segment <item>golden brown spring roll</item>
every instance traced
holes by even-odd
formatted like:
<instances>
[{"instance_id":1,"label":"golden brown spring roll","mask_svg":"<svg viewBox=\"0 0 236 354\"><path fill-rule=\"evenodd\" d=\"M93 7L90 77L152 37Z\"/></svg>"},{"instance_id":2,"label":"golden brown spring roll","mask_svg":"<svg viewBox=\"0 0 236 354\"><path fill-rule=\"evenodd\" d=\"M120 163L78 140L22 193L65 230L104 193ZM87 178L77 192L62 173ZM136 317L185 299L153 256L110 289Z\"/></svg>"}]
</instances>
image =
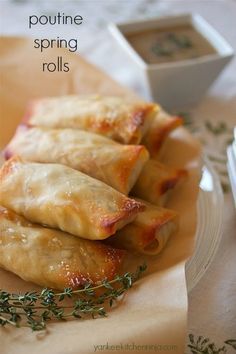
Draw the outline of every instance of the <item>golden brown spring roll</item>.
<instances>
[{"instance_id":1,"label":"golden brown spring roll","mask_svg":"<svg viewBox=\"0 0 236 354\"><path fill-rule=\"evenodd\" d=\"M54 288L63 290L66 286L74 289L78 288L88 281L93 283L97 283L105 278L112 279L117 272L124 256L124 251L113 248L98 241L91 241L82 239L60 231L51 229L30 223L24 218L4 208L0 207L0 266L3 268L16 274L24 280L33 282L44 287Z\"/></svg>"},{"instance_id":2,"label":"golden brown spring roll","mask_svg":"<svg viewBox=\"0 0 236 354\"><path fill-rule=\"evenodd\" d=\"M120 228L133 220L137 213L145 207L142 204L125 196L109 186L80 172L63 165L57 164L44 164L27 162L16 156L6 162L0 170L0 205L10 209L23 216L32 222L34 222L57 228L77 236L89 239L104 239L113 234Z\"/></svg>"},{"instance_id":3,"label":"golden brown spring roll","mask_svg":"<svg viewBox=\"0 0 236 354\"><path fill-rule=\"evenodd\" d=\"M120 230L113 236L110 237L106 242L113 246L148 255L156 255L161 252L170 237L178 228L178 215L175 211L155 206L146 202L142 201L146 207L145 211L139 213L133 222L127 225Z\"/></svg>"},{"instance_id":4,"label":"golden brown spring roll","mask_svg":"<svg viewBox=\"0 0 236 354\"><path fill-rule=\"evenodd\" d=\"M122 193L127 195L136 181L145 163L149 157L148 152L144 146L138 145L123 145L109 139L96 134L80 130L66 129L53 129L42 127L27 128L29 127L22 125L18 127L15 135L6 148L4 154L7 159L14 155L17 155L29 161L45 163L60 163L66 165L82 172L92 177L100 180L116 189Z\"/></svg>"},{"instance_id":5,"label":"golden brown spring roll","mask_svg":"<svg viewBox=\"0 0 236 354\"><path fill-rule=\"evenodd\" d=\"M42 99L32 102L25 117L24 122L32 126L44 126L54 128L73 128L89 131L106 136L121 143L128 144L138 144L150 125L154 115L158 109L157 105L150 103L146 103L142 101L131 101L121 97L91 95L77 96L66 96Z\"/></svg>"},{"instance_id":6,"label":"golden brown spring roll","mask_svg":"<svg viewBox=\"0 0 236 354\"><path fill-rule=\"evenodd\" d=\"M171 192L176 185L185 178L187 177L187 171L183 169L174 169L166 166L156 160L150 159L145 165L139 176L137 181L131 193L135 196L145 200L153 204L161 206L165 205Z\"/></svg>"},{"instance_id":7,"label":"golden brown spring roll","mask_svg":"<svg viewBox=\"0 0 236 354\"><path fill-rule=\"evenodd\" d=\"M142 140L142 144L146 146L151 156L152 157L156 157L158 156L163 145L166 139L170 132L179 126L182 125L182 119L179 117L170 115L162 109L155 115L155 116L146 134Z\"/></svg>"}]
</instances>

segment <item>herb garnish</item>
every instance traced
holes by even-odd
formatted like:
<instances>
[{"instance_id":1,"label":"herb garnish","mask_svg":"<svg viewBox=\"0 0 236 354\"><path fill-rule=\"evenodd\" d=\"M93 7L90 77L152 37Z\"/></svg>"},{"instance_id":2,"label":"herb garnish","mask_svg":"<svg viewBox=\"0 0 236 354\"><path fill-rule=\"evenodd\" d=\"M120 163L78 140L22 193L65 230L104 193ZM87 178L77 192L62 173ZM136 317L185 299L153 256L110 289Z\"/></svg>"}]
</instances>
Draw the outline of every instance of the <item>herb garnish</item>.
<instances>
[{"instance_id":1,"label":"herb garnish","mask_svg":"<svg viewBox=\"0 0 236 354\"><path fill-rule=\"evenodd\" d=\"M156 43L152 48L153 53L157 55L158 56L172 56L173 54L173 50L164 45L160 43Z\"/></svg>"},{"instance_id":2,"label":"herb garnish","mask_svg":"<svg viewBox=\"0 0 236 354\"><path fill-rule=\"evenodd\" d=\"M191 48L193 45L189 38L187 36L183 35L177 35L174 33L169 33L167 37L169 41L176 45L176 46L178 49L187 48Z\"/></svg>"},{"instance_id":3,"label":"herb garnish","mask_svg":"<svg viewBox=\"0 0 236 354\"><path fill-rule=\"evenodd\" d=\"M12 294L0 289L0 326L12 325L19 328L21 324L28 326L34 331L42 330L46 328L46 322L53 320L64 320L74 318L83 318L88 315L93 318L106 316L106 311L105 306L112 306L140 277L142 273L147 269L145 264L138 267L134 273L126 273L120 276L118 275L111 281L104 280L101 284L95 286L88 282L83 288L76 290L69 288L65 288L63 292L54 292L53 290L45 288L40 293L36 292L28 292L24 294ZM65 299L69 299L69 303L63 304Z\"/></svg>"},{"instance_id":4,"label":"herb garnish","mask_svg":"<svg viewBox=\"0 0 236 354\"><path fill-rule=\"evenodd\" d=\"M177 34L170 32L172 33L167 33L162 39L158 40L152 48L153 53L157 55L158 56L171 56L175 53L183 49L193 48L193 45L191 41L187 36L183 35L175 35Z\"/></svg>"}]
</instances>

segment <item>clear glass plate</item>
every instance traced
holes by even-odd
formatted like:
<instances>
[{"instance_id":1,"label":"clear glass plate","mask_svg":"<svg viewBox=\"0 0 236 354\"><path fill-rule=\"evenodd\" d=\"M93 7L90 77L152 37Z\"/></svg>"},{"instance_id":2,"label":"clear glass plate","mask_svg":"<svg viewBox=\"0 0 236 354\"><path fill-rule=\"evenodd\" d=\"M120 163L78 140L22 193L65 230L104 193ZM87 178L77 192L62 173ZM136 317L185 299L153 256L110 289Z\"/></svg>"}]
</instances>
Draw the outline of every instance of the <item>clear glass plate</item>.
<instances>
[{"instance_id":1,"label":"clear glass plate","mask_svg":"<svg viewBox=\"0 0 236 354\"><path fill-rule=\"evenodd\" d=\"M218 175L214 170L209 160L204 155L203 160L202 177L200 183L200 190L197 205L197 227L195 241L195 249L193 255L186 264L186 279L188 292L190 292L196 285L207 270L215 255L220 242L222 233L223 213L224 200L223 193Z\"/></svg>"}]
</instances>

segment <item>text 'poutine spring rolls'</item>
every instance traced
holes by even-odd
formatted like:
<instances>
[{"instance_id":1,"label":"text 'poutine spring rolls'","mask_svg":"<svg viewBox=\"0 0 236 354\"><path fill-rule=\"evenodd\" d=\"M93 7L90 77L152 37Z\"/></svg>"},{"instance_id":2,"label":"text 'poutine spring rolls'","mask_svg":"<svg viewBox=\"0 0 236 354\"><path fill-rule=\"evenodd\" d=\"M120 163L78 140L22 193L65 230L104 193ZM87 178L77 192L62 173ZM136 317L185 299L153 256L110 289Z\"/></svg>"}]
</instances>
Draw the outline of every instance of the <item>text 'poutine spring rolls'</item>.
<instances>
[{"instance_id":1,"label":"text 'poutine spring rolls'","mask_svg":"<svg viewBox=\"0 0 236 354\"><path fill-rule=\"evenodd\" d=\"M66 166L58 164L46 164L27 162L16 156L5 162L0 171L0 205L10 209L25 217L30 221L53 227L80 237L96 240L104 239L113 234L120 228L133 220L137 213L141 211L144 207L141 203L129 198L102 182Z\"/></svg>"},{"instance_id":2,"label":"text 'poutine spring rolls'","mask_svg":"<svg viewBox=\"0 0 236 354\"><path fill-rule=\"evenodd\" d=\"M29 128L21 124L17 130L15 135L6 148L4 153L6 158L17 155L29 161L45 163L60 163L68 166L87 174L92 177L100 180L127 195L136 181L145 163L149 157L148 152L144 146L138 145L123 145L100 135L84 131L72 129L53 129L42 127L37 127Z\"/></svg>"},{"instance_id":3,"label":"text 'poutine spring rolls'","mask_svg":"<svg viewBox=\"0 0 236 354\"><path fill-rule=\"evenodd\" d=\"M183 169L176 169L168 167L157 161L151 158L145 165L138 178L137 182L132 190L132 194L137 197L145 200L153 204L161 206L165 204L169 197L171 192L183 179L187 177L187 171Z\"/></svg>"},{"instance_id":4,"label":"text 'poutine spring rolls'","mask_svg":"<svg viewBox=\"0 0 236 354\"><path fill-rule=\"evenodd\" d=\"M124 251L112 248L97 241L91 241L82 239L60 231L51 229L30 223L24 218L4 208L0 207L0 266L3 268L16 274L24 280L33 282L44 287L54 288L63 290L64 288L69 287L76 289L88 282L96 283L103 280L104 278L111 279L117 274L124 256Z\"/></svg>"},{"instance_id":5,"label":"text 'poutine spring rolls'","mask_svg":"<svg viewBox=\"0 0 236 354\"><path fill-rule=\"evenodd\" d=\"M151 157L155 158L159 155L165 141L170 132L176 128L182 125L182 119L176 116L172 116L166 113L162 108L155 116L146 134L142 140L142 144L146 146L149 152Z\"/></svg>"},{"instance_id":6,"label":"text 'poutine spring rolls'","mask_svg":"<svg viewBox=\"0 0 236 354\"><path fill-rule=\"evenodd\" d=\"M40 99L31 103L27 114L24 121L26 123L33 126L44 126L54 128L74 128L89 131L106 136L121 143L128 144L138 144L144 136L152 121L154 114L158 110L158 106L154 104L141 101L131 101L120 97L91 95L77 96L66 96L51 98Z\"/></svg>"},{"instance_id":7,"label":"text 'poutine spring rolls'","mask_svg":"<svg viewBox=\"0 0 236 354\"><path fill-rule=\"evenodd\" d=\"M179 225L178 215L175 211L158 207L146 202L142 201L146 207L145 211L139 213L133 222L127 225L116 233L115 235L110 237L107 242L113 246L148 255L156 255L160 253L166 244L171 235L178 230L178 223Z\"/></svg>"}]
</instances>

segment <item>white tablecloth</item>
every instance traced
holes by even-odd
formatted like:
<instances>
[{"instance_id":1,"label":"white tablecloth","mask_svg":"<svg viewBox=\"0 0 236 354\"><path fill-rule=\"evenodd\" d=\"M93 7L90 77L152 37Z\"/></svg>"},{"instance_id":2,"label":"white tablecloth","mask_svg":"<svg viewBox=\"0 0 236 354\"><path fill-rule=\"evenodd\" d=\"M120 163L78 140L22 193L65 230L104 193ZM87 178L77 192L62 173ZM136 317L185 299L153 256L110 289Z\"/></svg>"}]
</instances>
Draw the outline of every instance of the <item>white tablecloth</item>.
<instances>
[{"instance_id":1,"label":"white tablecloth","mask_svg":"<svg viewBox=\"0 0 236 354\"><path fill-rule=\"evenodd\" d=\"M57 10L69 15L81 14L85 20L82 26L67 26L65 32L65 27L47 26L47 32L43 27L41 34L50 38L55 38L59 36L65 38L78 38L79 47L78 51L89 60L103 69L119 82L132 88L141 95L145 96L141 83L136 80L125 63L122 51L118 47L107 30L107 22L123 22L127 20L187 12L196 12L204 16L231 44L236 51L236 2L232 0L166 0L162 1L148 0L140 0L120 1L116 0L78 1L29 1L19 0L12 1L0 0L0 11L1 15L0 24L1 34L8 35L16 35L39 36L39 28L28 29L28 15L56 14ZM208 271L189 295L189 312L188 333L193 333L195 338L201 335L209 338L218 348L223 346L225 340L236 339L236 227L235 210L233 204L232 195L229 188L225 193L224 225L222 239L217 253ZM227 144L232 137L232 129L236 122L236 58L229 65L212 87L205 98L189 112L190 129L201 138L206 152L220 176L225 189L228 189L228 179L226 173L226 160L225 149ZM210 122L215 128L224 121L225 125L220 134L214 135L206 122ZM236 351L230 346L226 344L226 353L232 353ZM191 352L188 347L187 352Z\"/></svg>"}]
</instances>

